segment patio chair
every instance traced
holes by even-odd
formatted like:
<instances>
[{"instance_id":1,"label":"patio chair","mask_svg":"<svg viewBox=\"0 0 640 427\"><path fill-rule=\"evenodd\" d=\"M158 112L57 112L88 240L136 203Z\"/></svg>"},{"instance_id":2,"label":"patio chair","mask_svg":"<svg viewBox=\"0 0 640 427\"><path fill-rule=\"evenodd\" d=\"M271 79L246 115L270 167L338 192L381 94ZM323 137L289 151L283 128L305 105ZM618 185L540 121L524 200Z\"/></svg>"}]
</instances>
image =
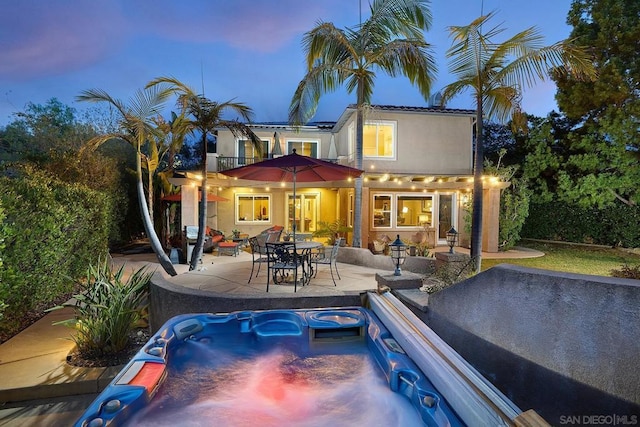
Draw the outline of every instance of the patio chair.
<instances>
[{"instance_id":1,"label":"patio chair","mask_svg":"<svg viewBox=\"0 0 640 427\"><path fill-rule=\"evenodd\" d=\"M268 272L266 292L268 292L271 279L277 284L281 284L286 282L293 275L294 292L296 293L299 276L303 284L307 277L305 273L305 258L308 262L309 249L302 251L296 250L296 242L284 242L274 243L266 242Z\"/></svg>"},{"instance_id":2,"label":"patio chair","mask_svg":"<svg viewBox=\"0 0 640 427\"><path fill-rule=\"evenodd\" d=\"M264 234L248 238L251 250L252 256L252 268L248 282L249 284L253 277L253 273L255 265L258 264L258 269L257 269L255 277L257 277L259 273L260 269L262 263L267 263L268 259L266 249L266 243L268 235Z\"/></svg>"},{"instance_id":3,"label":"patio chair","mask_svg":"<svg viewBox=\"0 0 640 427\"><path fill-rule=\"evenodd\" d=\"M263 233L266 235L266 242L271 243L278 242L282 233L282 229L277 229L279 230L270 230Z\"/></svg>"},{"instance_id":4,"label":"patio chair","mask_svg":"<svg viewBox=\"0 0 640 427\"><path fill-rule=\"evenodd\" d=\"M318 265L329 265L329 267L334 286L337 286L335 280L333 272L334 268L336 273L340 281L341 279L337 267L337 254L343 238L337 238L334 244L331 248L331 252L327 258L326 253L322 252L315 255L312 259L312 263L315 264L315 272L314 277L316 277L318 272Z\"/></svg>"},{"instance_id":5,"label":"patio chair","mask_svg":"<svg viewBox=\"0 0 640 427\"><path fill-rule=\"evenodd\" d=\"M212 253L217 247L219 243L225 241L224 233L218 230L213 229L207 226L205 230L205 242L203 252Z\"/></svg>"}]
</instances>

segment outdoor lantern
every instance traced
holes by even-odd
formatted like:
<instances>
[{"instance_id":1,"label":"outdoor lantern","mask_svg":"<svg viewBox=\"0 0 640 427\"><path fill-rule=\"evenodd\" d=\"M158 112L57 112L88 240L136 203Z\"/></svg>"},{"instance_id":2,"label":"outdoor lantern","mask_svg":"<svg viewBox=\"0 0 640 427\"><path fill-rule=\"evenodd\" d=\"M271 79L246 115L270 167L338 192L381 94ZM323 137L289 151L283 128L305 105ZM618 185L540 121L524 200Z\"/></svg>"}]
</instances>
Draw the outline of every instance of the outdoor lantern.
<instances>
[{"instance_id":1,"label":"outdoor lantern","mask_svg":"<svg viewBox=\"0 0 640 427\"><path fill-rule=\"evenodd\" d=\"M396 267L394 274L396 276L401 276L401 271L400 267L404 262L406 258L406 250L407 246L403 243L398 234L396 240L388 245L390 249L390 255Z\"/></svg>"},{"instance_id":2,"label":"outdoor lantern","mask_svg":"<svg viewBox=\"0 0 640 427\"><path fill-rule=\"evenodd\" d=\"M450 248L449 254L453 254L454 253L454 249L453 249L456 243L457 239L458 233L453 226L452 226L450 230L447 232L446 237L447 242Z\"/></svg>"}]
</instances>

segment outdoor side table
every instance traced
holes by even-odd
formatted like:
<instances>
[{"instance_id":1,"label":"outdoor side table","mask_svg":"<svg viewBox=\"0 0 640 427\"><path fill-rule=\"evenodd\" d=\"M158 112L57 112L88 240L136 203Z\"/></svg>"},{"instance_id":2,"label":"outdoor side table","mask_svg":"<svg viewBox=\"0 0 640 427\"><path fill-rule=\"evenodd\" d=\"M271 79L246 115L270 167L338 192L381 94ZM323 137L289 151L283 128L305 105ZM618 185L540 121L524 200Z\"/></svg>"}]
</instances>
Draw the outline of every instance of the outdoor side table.
<instances>
[{"instance_id":1,"label":"outdoor side table","mask_svg":"<svg viewBox=\"0 0 640 427\"><path fill-rule=\"evenodd\" d=\"M239 253L239 245L237 242L231 241L223 241L225 242L220 242L217 247L218 249L218 256L220 256L220 254L224 252L225 254L230 255L237 256Z\"/></svg>"},{"instance_id":2,"label":"outdoor side table","mask_svg":"<svg viewBox=\"0 0 640 427\"><path fill-rule=\"evenodd\" d=\"M249 234L240 234L240 236L238 237L234 237L233 236L232 241L238 244L240 248L241 247L247 247L248 245Z\"/></svg>"}]
</instances>

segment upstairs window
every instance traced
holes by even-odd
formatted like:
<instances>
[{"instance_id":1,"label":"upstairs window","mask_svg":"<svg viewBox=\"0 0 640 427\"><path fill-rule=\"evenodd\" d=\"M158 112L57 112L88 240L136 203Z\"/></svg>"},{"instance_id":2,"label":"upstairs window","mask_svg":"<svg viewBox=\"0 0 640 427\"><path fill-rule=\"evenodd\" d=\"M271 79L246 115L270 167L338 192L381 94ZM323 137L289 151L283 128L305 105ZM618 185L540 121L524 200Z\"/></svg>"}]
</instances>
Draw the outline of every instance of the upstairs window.
<instances>
[{"instance_id":1,"label":"upstairs window","mask_svg":"<svg viewBox=\"0 0 640 427\"><path fill-rule=\"evenodd\" d=\"M287 153L290 154L294 151L292 150L295 149L297 154L303 155L314 158L318 158L318 141L306 140L287 140Z\"/></svg>"},{"instance_id":2,"label":"upstairs window","mask_svg":"<svg viewBox=\"0 0 640 427\"><path fill-rule=\"evenodd\" d=\"M365 158L374 158L395 159L396 151L396 123L389 121L369 121L364 125L363 134L363 154Z\"/></svg>"},{"instance_id":3,"label":"upstairs window","mask_svg":"<svg viewBox=\"0 0 640 427\"><path fill-rule=\"evenodd\" d=\"M243 139L238 139L238 165L242 165L251 164L257 161L263 160L269 158L269 141L262 140L262 146L263 156L260 158L251 141Z\"/></svg>"}]
</instances>

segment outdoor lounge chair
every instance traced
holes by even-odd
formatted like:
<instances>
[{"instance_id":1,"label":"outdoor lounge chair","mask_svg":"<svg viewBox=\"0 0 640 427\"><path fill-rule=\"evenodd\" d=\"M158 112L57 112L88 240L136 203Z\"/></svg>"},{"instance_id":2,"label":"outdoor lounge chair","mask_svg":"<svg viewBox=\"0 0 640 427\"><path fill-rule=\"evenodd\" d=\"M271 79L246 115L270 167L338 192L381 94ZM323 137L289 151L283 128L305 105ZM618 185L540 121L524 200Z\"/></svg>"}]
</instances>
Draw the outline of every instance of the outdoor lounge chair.
<instances>
[{"instance_id":1,"label":"outdoor lounge chair","mask_svg":"<svg viewBox=\"0 0 640 427\"><path fill-rule=\"evenodd\" d=\"M315 272L314 277L316 277L318 272L318 265L329 265L329 267L334 286L337 286L335 280L333 272L334 268L336 273L340 281L341 279L337 267L337 254L343 238L337 238L334 244L331 248L331 251L328 257L325 253L320 253L316 254L312 259L312 263L315 264Z\"/></svg>"},{"instance_id":2,"label":"outdoor lounge chair","mask_svg":"<svg viewBox=\"0 0 640 427\"><path fill-rule=\"evenodd\" d=\"M225 240L225 236L222 232L218 230L212 229L207 225L205 232L205 243L203 248L203 252L208 253L212 253L217 247L219 243Z\"/></svg>"}]
</instances>

